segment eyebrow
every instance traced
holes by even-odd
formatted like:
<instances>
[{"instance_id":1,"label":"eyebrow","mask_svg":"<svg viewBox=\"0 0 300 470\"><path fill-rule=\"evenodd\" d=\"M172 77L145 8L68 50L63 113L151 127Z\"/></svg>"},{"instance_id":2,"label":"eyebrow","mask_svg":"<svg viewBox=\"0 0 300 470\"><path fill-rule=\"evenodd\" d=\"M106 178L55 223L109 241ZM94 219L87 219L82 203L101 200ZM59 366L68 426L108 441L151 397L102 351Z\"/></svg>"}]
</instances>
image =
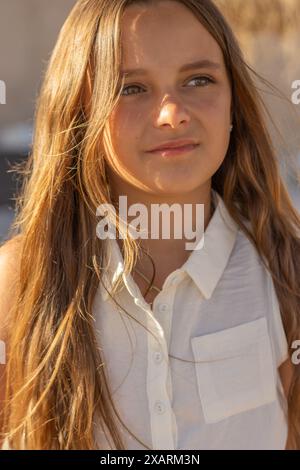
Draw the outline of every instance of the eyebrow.
<instances>
[{"instance_id":1,"label":"eyebrow","mask_svg":"<svg viewBox=\"0 0 300 470\"><path fill-rule=\"evenodd\" d=\"M214 62L208 59L205 59L186 64L182 66L179 70L179 72L185 72L191 70L203 68L207 68L214 69L214 70L221 69L221 64L216 62ZM147 74L147 70L139 68L135 69L133 69L121 70L122 77L123 76L130 76L145 75Z\"/></svg>"}]
</instances>

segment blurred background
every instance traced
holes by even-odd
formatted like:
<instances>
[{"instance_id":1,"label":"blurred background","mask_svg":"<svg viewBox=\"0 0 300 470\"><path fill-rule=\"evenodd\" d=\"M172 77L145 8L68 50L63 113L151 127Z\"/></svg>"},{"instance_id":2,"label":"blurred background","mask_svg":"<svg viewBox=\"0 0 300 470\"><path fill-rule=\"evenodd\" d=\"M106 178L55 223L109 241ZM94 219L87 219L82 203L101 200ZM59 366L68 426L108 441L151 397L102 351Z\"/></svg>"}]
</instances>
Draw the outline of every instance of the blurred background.
<instances>
[{"instance_id":1,"label":"blurred background","mask_svg":"<svg viewBox=\"0 0 300 470\"><path fill-rule=\"evenodd\" d=\"M10 165L26 160L31 145L35 105L45 69L59 32L76 0L0 0L0 240L4 240L14 216L14 200L18 185L14 173L8 172ZM300 193L298 179L300 164L300 105L292 104L292 83L300 78L300 0L215 0L229 21L239 41L247 63L266 79L279 88L286 98L277 97L264 86L258 83L269 111L283 138L278 138L275 127L270 123L270 131L274 141L282 173L296 207L300 210ZM2 103L5 90L5 104Z\"/></svg>"}]
</instances>

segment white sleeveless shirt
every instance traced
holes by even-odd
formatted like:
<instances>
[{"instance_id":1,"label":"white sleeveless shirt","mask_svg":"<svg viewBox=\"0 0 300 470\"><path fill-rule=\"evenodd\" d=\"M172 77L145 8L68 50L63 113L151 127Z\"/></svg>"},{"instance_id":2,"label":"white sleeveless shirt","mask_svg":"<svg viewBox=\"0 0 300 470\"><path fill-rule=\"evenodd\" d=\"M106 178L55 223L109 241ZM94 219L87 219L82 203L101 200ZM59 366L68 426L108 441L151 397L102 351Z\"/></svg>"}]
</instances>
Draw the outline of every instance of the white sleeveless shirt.
<instances>
[{"instance_id":1,"label":"white sleeveless shirt","mask_svg":"<svg viewBox=\"0 0 300 470\"><path fill-rule=\"evenodd\" d=\"M122 288L115 297L137 322L118 309L100 283L93 306L95 330L116 408L125 424L143 443L154 450L251 449L284 449L287 437L287 422L285 416L287 405L277 368L288 358L288 347L280 314L278 301L271 277L264 267L255 249L230 216L220 195L212 189L216 209L204 233L204 248L193 251L183 266L170 274L165 281L162 290L153 301L153 309L145 302L139 289L131 275L125 276L122 256L116 240L106 240L107 270L102 280L109 289L118 276L123 276ZM94 432L99 449L115 449L105 437L101 427L95 419ZM127 450L137 450L146 448L120 426ZM2 448L9 449L9 444L5 441ZM148 328L155 337L142 326L138 322Z\"/></svg>"},{"instance_id":2,"label":"white sleeveless shirt","mask_svg":"<svg viewBox=\"0 0 300 470\"><path fill-rule=\"evenodd\" d=\"M278 301L271 276L264 267L254 247L230 216L220 195L212 189L216 209L204 233L204 248L192 251L184 265L170 274L165 281L162 290L155 298L152 309L146 302L131 275L125 276L123 258L116 240L106 240L107 270L102 280L109 290L119 275L123 278L122 286L116 296L118 303L127 310L133 319L119 309L100 284L93 308L96 332L115 405L125 425L143 442L152 449L180 450L185 449L284 449L287 437L287 423L285 415L287 404L277 368L288 358L288 346L281 318ZM147 449L119 425L127 450ZM95 435L100 449L114 449L113 443L107 441L99 425L95 423Z\"/></svg>"}]
</instances>

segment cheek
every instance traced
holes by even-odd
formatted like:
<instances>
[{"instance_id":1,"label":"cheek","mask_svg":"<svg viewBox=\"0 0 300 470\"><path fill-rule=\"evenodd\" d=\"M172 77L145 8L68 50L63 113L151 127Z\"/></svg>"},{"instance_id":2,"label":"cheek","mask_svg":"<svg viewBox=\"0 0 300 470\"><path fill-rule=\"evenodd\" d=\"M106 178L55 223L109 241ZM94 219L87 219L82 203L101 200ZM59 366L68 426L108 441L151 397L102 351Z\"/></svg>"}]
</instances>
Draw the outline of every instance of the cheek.
<instances>
[{"instance_id":1,"label":"cheek","mask_svg":"<svg viewBox=\"0 0 300 470\"><path fill-rule=\"evenodd\" d=\"M231 135L229 131L230 121L230 111L231 101L230 94L220 92L218 93L211 93L198 102L199 121L203 123L204 129L204 138L203 147L207 160L211 162L212 166L217 166L224 160L229 144Z\"/></svg>"},{"instance_id":2,"label":"cheek","mask_svg":"<svg viewBox=\"0 0 300 470\"><path fill-rule=\"evenodd\" d=\"M134 141L135 134L138 134L139 124L141 121L142 113L134 108L133 106L128 106L120 104L113 112L110 119L111 123L111 128L112 134L116 139L118 141L122 140L125 144L127 146L130 142Z\"/></svg>"},{"instance_id":3,"label":"cheek","mask_svg":"<svg viewBox=\"0 0 300 470\"><path fill-rule=\"evenodd\" d=\"M198 113L199 121L202 122L205 128L207 138L210 145L216 147L221 145L227 144L229 135L230 117L230 111L231 103L230 94L229 96L223 93L212 93L207 95L197 103L198 109Z\"/></svg>"},{"instance_id":4,"label":"cheek","mask_svg":"<svg viewBox=\"0 0 300 470\"><path fill-rule=\"evenodd\" d=\"M231 102L230 95L221 91L213 91L213 90L198 98L197 103L197 108L202 120L207 124L211 126L217 127L228 126L228 119L230 119L230 108Z\"/></svg>"},{"instance_id":5,"label":"cheek","mask_svg":"<svg viewBox=\"0 0 300 470\"><path fill-rule=\"evenodd\" d=\"M115 161L124 168L130 171L136 168L136 149L140 143L139 134L140 117L137 117L137 113L135 113L127 107L122 105L118 105L111 114L108 123L113 148L112 152L108 151L108 155L112 154L112 157L108 156L108 160L111 164Z\"/></svg>"}]
</instances>

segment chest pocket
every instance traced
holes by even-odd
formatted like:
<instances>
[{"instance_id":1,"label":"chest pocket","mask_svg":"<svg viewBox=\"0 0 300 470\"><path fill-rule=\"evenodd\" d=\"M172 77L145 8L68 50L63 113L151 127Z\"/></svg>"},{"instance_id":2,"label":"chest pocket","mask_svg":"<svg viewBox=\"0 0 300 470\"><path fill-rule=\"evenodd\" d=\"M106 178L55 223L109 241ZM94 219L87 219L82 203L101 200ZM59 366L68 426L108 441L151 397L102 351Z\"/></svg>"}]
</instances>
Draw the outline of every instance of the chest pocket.
<instances>
[{"instance_id":1,"label":"chest pocket","mask_svg":"<svg viewBox=\"0 0 300 470\"><path fill-rule=\"evenodd\" d=\"M206 423L214 423L241 412L253 409L276 400L276 384L272 353L266 318L262 317L254 321L215 333L192 338L191 342L194 356L198 389Z\"/></svg>"}]
</instances>

